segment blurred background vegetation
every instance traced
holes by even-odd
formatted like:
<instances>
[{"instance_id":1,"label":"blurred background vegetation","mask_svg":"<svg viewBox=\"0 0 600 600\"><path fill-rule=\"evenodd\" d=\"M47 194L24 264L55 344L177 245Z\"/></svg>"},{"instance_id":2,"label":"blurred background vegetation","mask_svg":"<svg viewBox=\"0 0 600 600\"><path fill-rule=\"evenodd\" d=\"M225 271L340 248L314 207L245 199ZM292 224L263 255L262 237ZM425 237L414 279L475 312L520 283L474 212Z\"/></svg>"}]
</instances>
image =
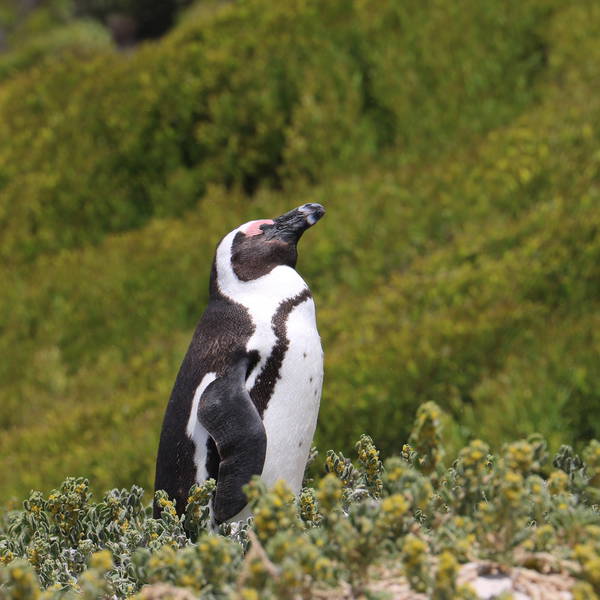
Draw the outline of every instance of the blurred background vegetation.
<instances>
[{"instance_id":1,"label":"blurred background vegetation","mask_svg":"<svg viewBox=\"0 0 600 600\"><path fill-rule=\"evenodd\" d=\"M600 4L593 0L462 0L299 0L273 1L0 0L0 502L25 495L31 488L53 488L67 475L88 476L97 490L136 483L150 490L162 414L177 370L207 297L207 282L214 246L222 235L246 220L275 216L304 202L322 202L329 213L301 242L299 269L315 293L327 371L316 444L347 451L362 432L369 432L386 455L401 450L419 403L434 399L449 415L445 430L450 450L478 436L497 448L506 440L539 430L556 449L561 442L581 444L600 433Z\"/></svg>"}]
</instances>

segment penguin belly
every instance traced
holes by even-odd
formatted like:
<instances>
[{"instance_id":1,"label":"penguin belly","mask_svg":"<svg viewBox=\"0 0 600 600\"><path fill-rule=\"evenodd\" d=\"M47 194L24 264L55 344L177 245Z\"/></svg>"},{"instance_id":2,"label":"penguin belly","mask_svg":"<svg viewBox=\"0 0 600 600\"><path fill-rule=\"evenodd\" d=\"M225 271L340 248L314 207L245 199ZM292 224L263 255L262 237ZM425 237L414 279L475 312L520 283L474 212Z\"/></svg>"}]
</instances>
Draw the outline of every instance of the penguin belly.
<instances>
[{"instance_id":1,"label":"penguin belly","mask_svg":"<svg viewBox=\"0 0 600 600\"><path fill-rule=\"evenodd\" d=\"M318 332L316 328L315 309L312 298L308 298L289 313L286 325L286 337L289 343L280 368L279 376L263 416L267 439L266 457L261 477L268 487L272 487L278 479L284 479L295 495L300 492L304 473L315 430L319 408L323 376L323 353Z\"/></svg>"}]
</instances>

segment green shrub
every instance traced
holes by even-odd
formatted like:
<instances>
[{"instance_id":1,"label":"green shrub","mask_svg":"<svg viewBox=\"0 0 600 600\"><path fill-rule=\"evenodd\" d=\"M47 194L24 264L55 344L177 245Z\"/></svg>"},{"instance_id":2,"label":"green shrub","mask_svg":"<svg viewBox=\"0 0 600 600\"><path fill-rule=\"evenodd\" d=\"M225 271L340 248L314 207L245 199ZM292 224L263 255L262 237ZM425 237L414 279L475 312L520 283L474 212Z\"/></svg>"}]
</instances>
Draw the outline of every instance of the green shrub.
<instances>
[{"instance_id":1,"label":"green shrub","mask_svg":"<svg viewBox=\"0 0 600 600\"><path fill-rule=\"evenodd\" d=\"M54 60L69 53L75 54L80 62L86 56L111 47L111 41L108 32L100 26L92 22L84 21L76 21L60 27L54 28L50 31L37 36L32 37L19 46L19 48L0 55L0 82L5 79L13 77L34 65L45 64L45 59L48 55L52 57L49 64L52 64Z\"/></svg>"},{"instance_id":2,"label":"green shrub","mask_svg":"<svg viewBox=\"0 0 600 600\"><path fill-rule=\"evenodd\" d=\"M588 499L596 483L598 444L595 440L584 454L593 461L585 465L566 448L554 459L555 471L548 466L544 440L539 436L507 445L502 455L490 455L484 442L473 442L450 469L430 463L431 448L441 455L439 429L440 408L430 403L420 414L410 437L418 448L430 447L421 453L405 446L402 455L379 463L378 450L366 435L357 443L358 459L349 476L350 461L343 470L334 467L314 489L307 488L297 500L282 481L268 491L257 477L245 489L255 517L246 522L222 525L217 533L208 531L208 502L215 488L212 480L192 489L186 511L180 518L164 492L157 492L157 501L162 508L161 519L152 519L150 506L143 505L141 487L109 491L100 502L92 501L87 480L70 478L47 496L33 491L20 509L8 512L0 529L0 598L94 598L108 593L119 598L132 597L144 584L167 583L189 591L202 598L309 598L334 587L356 596L371 594L379 572L393 572L392 582L397 586L399 570L413 589L438 600L474 599L474 591L458 582L461 562L490 560L506 571L515 565L546 570L549 555L571 585L580 578L574 592L590 599L600 590L598 579L600 516ZM435 417L430 431L423 428L425 414ZM418 480L427 494L414 495Z\"/></svg>"},{"instance_id":3,"label":"green shrub","mask_svg":"<svg viewBox=\"0 0 600 600\"><path fill-rule=\"evenodd\" d=\"M420 3L327 1L272 3L265 0L245 0L180 28L165 40L139 49L133 56L100 53L92 60L64 57L45 61L4 84L0 90L0 255L4 260L35 257L43 252L95 242L109 232L137 227L153 216L176 215L194 206L210 184L240 185L249 192L264 184L279 185L297 177L313 180L338 168L350 168L387 146L397 144L407 156L426 149L435 130L436 146L444 146L453 135L485 131L519 112L535 95L532 83L543 64L544 44L539 31L549 12L542 2L512 2L506 7L471 1L459 11L451 2L439 2L428 11Z\"/></svg>"}]
</instances>

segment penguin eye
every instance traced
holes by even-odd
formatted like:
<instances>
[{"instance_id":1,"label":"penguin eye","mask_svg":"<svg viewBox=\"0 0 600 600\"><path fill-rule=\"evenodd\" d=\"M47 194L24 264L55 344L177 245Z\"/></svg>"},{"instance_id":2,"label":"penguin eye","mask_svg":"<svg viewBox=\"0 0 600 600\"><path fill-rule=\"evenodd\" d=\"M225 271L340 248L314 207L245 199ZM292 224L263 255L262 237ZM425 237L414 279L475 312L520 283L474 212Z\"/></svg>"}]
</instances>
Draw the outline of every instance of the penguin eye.
<instances>
[{"instance_id":1,"label":"penguin eye","mask_svg":"<svg viewBox=\"0 0 600 600\"><path fill-rule=\"evenodd\" d=\"M266 234L272 230L274 229L274 224L270 223L265 223L259 226L262 232Z\"/></svg>"}]
</instances>

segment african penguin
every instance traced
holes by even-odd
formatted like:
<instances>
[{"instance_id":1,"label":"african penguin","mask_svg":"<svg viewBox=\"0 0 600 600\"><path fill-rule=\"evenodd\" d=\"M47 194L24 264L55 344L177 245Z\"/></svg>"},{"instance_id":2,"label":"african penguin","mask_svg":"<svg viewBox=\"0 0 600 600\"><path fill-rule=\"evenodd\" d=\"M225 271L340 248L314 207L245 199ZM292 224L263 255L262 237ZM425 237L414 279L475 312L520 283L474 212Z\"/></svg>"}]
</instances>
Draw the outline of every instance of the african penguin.
<instances>
[{"instance_id":1,"label":"african penguin","mask_svg":"<svg viewBox=\"0 0 600 600\"><path fill-rule=\"evenodd\" d=\"M218 523L244 518L249 515L242 487L257 473L270 488L279 478L285 480L295 494L299 492L317 420L323 376L323 354L316 325L314 303L308 286L295 269L297 258L297 243L304 231L316 223L326 212L320 204L311 203L301 206L274 219L249 221L226 235L217 246L210 279L209 303L197 327L176 379L164 418L157 457L155 490L164 490L175 500L178 513L184 510L191 485L214 477L217 485L211 508L214 521ZM155 518L160 515L160 508L154 505Z\"/></svg>"}]
</instances>

